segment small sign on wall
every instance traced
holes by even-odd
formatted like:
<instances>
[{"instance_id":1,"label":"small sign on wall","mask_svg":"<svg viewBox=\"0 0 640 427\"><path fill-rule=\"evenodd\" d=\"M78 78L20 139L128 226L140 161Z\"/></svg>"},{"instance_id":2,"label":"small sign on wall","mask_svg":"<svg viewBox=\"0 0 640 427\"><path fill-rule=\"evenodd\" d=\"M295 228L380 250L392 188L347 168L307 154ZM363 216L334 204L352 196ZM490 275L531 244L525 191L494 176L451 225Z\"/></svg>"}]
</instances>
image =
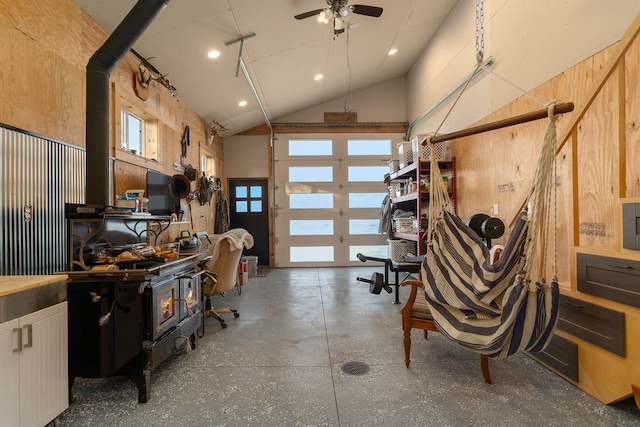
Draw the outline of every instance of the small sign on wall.
<instances>
[{"instance_id":1,"label":"small sign on wall","mask_svg":"<svg viewBox=\"0 0 640 427\"><path fill-rule=\"evenodd\" d=\"M324 112L324 122L330 124L341 124L345 123L354 124L358 122L357 117L357 112Z\"/></svg>"}]
</instances>

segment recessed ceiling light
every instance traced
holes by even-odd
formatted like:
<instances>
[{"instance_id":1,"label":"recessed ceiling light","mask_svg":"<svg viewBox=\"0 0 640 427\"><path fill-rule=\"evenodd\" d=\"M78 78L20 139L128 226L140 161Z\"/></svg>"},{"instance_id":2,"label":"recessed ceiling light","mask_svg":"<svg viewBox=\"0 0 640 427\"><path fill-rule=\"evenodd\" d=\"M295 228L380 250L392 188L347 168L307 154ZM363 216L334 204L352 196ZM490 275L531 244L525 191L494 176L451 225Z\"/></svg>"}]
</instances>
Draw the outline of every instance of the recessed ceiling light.
<instances>
[{"instance_id":1,"label":"recessed ceiling light","mask_svg":"<svg viewBox=\"0 0 640 427\"><path fill-rule=\"evenodd\" d=\"M240 101L238 105L241 107L243 107L247 105L247 101L243 101L245 100L241 101Z\"/></svg>"},{"instance_id":2,"label":"recessed ceiling light","mask_svg":"<svg viewBox=\"0 0 640 427\"><path fill-rule=\"evenodd\" d=\"M212 50L208 52L207 57L213 59L218 58L220 56L220 52L216 50Z\"/></svg>"},{"instance_id":3,"label":"recessed ceiling light","mask_svg":"<svg viewBox=\"0 0 640 427\"><path fill-rule=\"evenodd\" d=\"M321 74L317 74L314 78L314 80L318 81L319 80L323 79L323 75Z\"/></svg>"},{"instance_id":4,"label":"recessed ceiling light","mask_svg":"<svg viewBox=\"0 0 640 427\"><path fill-rule=\"evenodd\" d=\"M388 54L390 55L393 55L397 53L397 49L396 48L392 48L392 50L391 48Z\"/></svg>"}]
</instances>

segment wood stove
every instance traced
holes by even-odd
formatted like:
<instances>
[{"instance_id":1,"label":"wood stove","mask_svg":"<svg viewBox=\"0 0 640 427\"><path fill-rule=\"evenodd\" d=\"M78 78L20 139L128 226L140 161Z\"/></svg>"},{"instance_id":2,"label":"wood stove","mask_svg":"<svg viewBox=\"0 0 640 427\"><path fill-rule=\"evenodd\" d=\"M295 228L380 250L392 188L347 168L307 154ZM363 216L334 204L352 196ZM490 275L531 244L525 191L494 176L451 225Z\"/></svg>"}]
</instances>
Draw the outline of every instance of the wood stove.
<instances>
[{"instance_id":1,"label":"wood stove","mask_svg":"<svg viewBox=\"0 0 640 427\"><path fill-rule=\"evenodd\" d=\"M138 222L143 221L147 228L152 221L164 221L164 218L123 216L83 215L68 214L70 245L70 270L64 273L68 275L69 339L69 366L70 392L75 377L96 378L122 375L130 377L137 385L139 403L147 402L150 397L149 381L152 371L171 355L195 348L198 331L203 322L201 288L201 273L198 255L183 256L171 261L152 263L133 263L124 268L107 271L91 270L85 250L89 251L94 241L109 242L112 235L124 241L135 235L142 239L149 232L141 232Z\"/></svg>"}]
</instances>

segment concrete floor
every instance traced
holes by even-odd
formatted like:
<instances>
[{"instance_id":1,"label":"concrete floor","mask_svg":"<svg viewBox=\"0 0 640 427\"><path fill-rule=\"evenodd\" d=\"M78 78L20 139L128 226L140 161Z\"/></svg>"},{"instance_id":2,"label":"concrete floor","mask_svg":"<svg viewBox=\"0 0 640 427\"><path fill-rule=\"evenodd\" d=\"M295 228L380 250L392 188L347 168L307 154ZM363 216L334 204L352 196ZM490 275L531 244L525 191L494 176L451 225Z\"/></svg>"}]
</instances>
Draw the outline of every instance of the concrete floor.
<instances>
[{"instance_id":1,"label":"concrete floor","mask_svg":"<svg viewBox=\"0 0 640 427\"><path fill-rule=\"evenodd\" d=\"M425 341L420 330L413 333L411 369L405 367L399 305L392 304L393 296L385 293L375 295L368 292L368 285L355 280L358 275L366 277L383 268L359 267L355 268L314 268L261 270L242 289L241 296L234 290L215 300L213 305L237 308L242 313L238 320L227 314L228 328L222 329L213 318L206 319L206 332L193 352L172 357L154 370L151 381L151 400L139 405L135 385L126 378L77 379L72 390L75 400L59 418L63 426L461 426L469 425L514 426L640 426L640 413L631 399L612 405L604 405L524 355L517 355L501 361L490 361L493 385L483 383L477 355L434 333ZM341 367L348 362L364 362L370 370L361 376L345 373ZM409 290L401 289L400 298L403 302Z\"/></svg>"}]
</instances>

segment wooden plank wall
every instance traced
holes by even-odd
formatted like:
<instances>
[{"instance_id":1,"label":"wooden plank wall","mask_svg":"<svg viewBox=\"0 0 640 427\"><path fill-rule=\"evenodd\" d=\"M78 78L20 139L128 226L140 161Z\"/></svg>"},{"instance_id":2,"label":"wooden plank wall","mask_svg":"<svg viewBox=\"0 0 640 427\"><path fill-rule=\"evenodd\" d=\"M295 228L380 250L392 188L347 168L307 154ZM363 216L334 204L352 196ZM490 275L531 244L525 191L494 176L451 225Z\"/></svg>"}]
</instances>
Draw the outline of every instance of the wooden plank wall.
<instances>
[{"instance_id":1,"label":"wooden plank wall","mask_svg":"<svg viewBox=\"0 0 640 427\"><path fill-rule=\"evenodd\" d=\"M574 142L566 144L558 157L557 174L558 205L556 210L558 243L557 248L558 276L565 285L569 286L575 247L620 248L620 206L622 198L640 196L640 126L638 118L640 111L640 89L635 83L638 79L640 60L640 42L636 41L627 53L622 75L626 77L627 84L614 73L583 118L573 136ZM452 153L457 160L459 215L464 219L481 212L493 216L493 205L498 204L499 217L508 225L530 186L547 121L539 121L452 141ZM601 71L610 51L610 47L564 72L531 92L536 97L548 101L555 99L578 104L583 101L596 76ZM483 119L479 124L502 119L543 108L525 95ZM558 135L564 128L570 113L557 119ZM494 243L504 243L504 237Z\"/></svg>"},{"instance_id":2,"label":"wooden plank wall","mask_svg":"<svg viewBox=\"0 0 640 427\"><path fill-rule=\"evenodd\" d=\"M31 132L85 148L85 70L88 60L106 39L107 34L71 0L0 0L0 36L3 46L0 50L0 122ZM190 110L178 97L173 97L165 87L152 81L147 102L137 98L134 91L134 74L138 66L137 60L129 53L112 73L111 116L111 155L117 158L116 193L129 189L144 188L147 167L171 175L175 174L173 163L180 163L181 139L185 125L190 127L190 144L185 162L199 169L199 159L201 154L215 158L217 172L224 183L223 152L222 139L217 136L211 145L207 144L209 129L207 123ZM116 137L119 133L119 106L122 101L132 103L159 121L159 158L157 163L117 150ZM213 207L193 200L194 229L213 232ZM194 181L192 189L197 189Z\"/></svg>"}]
</instances>

